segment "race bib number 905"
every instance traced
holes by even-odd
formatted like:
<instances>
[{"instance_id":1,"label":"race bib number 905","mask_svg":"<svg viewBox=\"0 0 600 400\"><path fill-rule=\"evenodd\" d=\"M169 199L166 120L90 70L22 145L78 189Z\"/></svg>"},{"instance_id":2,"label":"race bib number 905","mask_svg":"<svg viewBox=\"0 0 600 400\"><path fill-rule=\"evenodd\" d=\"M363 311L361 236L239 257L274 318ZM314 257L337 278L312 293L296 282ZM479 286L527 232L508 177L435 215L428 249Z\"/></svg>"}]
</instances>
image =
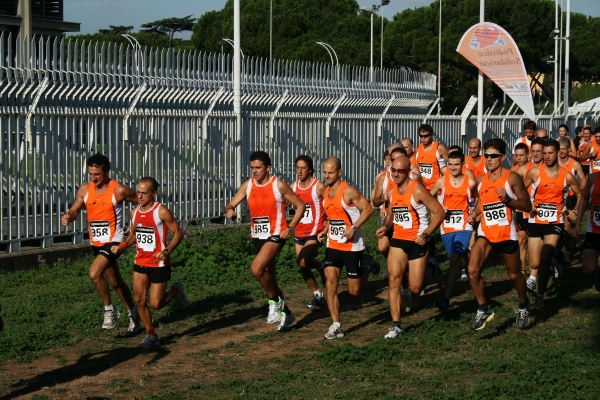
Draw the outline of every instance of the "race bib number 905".
<instances>
[{"instance_id":1,"label":"race bib number 905","mask_svg":"<svg viewBox=\"0 0 600 400\"><path fill-rule=\"evenodd\" d=\"M347 238L343 237L344 230L346 229L346 225L344 220L329 220L329 238L336 241L340 243L345 243L347 240Z\"/></svg>"},{"instance_id":2,"label":"race bib number 905","mask_svg":"<svg viewBox=\"0 0 600 400\"><path fill-rule=\"evenodd\" d=\"M148 227L136 226L135 231L137 246L144 251L149 252L153 252L156 248L155 235L154 228Z\"/></svg>"},{"instance_id":3,"label":"race bib number 905","mask_svg":"<svg viewBox=\"0 0 600 400\"><path fill-rule=\"evenodd\" d=\"M101 242L106 243L110 241L110 226L109 221L90 221L90 225L91 241L97 242Z\"/></svg>"},{"instance_id":4,"label":"race bib number 905","mask_svg":"<svg viewBox=\"0 0 600 400\"><path fill-rule=\"evenodd\" d=\"M270 221L269 217L257 217L252 219L253 223L253 227L252 236L253 238L262 239L268 239L270 235Z\"/></svg>"},{"instance_id":5,"label":"race bib number 905","mask_svg":"<svg viewBox=\"0 0 600 400\"><path fill-rule=\"evenodd\" d=\"M507 226L509 223L506 212L506 207L504 203L500 202L485 204L483 206L483 212L487 227L488 226L495 226L493 225L502 226Z\"/></svg>"}]
</instances>

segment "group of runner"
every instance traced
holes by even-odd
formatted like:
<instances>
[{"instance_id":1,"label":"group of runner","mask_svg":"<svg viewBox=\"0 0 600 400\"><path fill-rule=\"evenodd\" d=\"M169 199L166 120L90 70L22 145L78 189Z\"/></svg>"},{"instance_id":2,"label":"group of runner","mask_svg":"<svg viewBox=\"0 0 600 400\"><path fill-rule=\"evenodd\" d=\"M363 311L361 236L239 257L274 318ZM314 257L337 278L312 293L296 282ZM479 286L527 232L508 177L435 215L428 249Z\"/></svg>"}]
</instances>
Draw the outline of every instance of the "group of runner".
<instances>
[{"instance_id":1,"label":"group of runner","mask_svg":"<svg viewBox=\"0 0 600 400\"><path fill-rule=\"evenodd\" d=\"M342 269L346 267L348 293L358 297L372 273L378 274L381 266L364 252L365 246L361 229L377 207L381 208L382 226L376 231L379 252L387 259L390 309L392 324L384 338L394 338L401 334L401 312L420 307L420 296L431 278L441 275L431 236L439 229L449 262L445 293L433 303L442 312L448 310L456 281L468 279L479 306L471 328L481 330L495 315L487 301L481 267L492 251L501 254L510 279L514 282L519 299L516 322L521 330L528 325L531 309L542 309L553 265L556 279L561 276L560 266L554 259L560 239L564 237L564 260L570 262L571 228L575 220L574 236L578 236L582 217L591 198L591 210L583 253L584 272L596 276L596 289L600 291L600 243L600 166L600 129L596 129L593 141L591 127L581 129L581 138L570 139L566 124L558 128L559 140L548 138L548 132L531 121L524 123L525 135L514 144L513 169L504 168L508 145L500 138L491 139L482 146L477 138L468 143L468 157L458 145L448 148L434 140L433 128L425 123L419 127L420 143L415 152L412 140L407 138L390 146L384 153L385 169L376 176L370 200L344 180L341 159L329 157L322 164L323 183L316 178L312 157L299 155L295 161L297 179L291 186L271 174L271 156L260 150L250 155L251 178L244 182L225 209L227 218L236 219L236 207L246 199L250 215L250 228L255 256L250 266L251 272L267 293L269 309L266 321L281 331L289 330L295 319L277 282L276 256L293 235L299 271L313 294L308 307L313 310L328 308L333 323L325 334L326 340L345 336L341 323L338 289ZM184 309L188 302L181 283L175 282L167 292L167 283L171 276L170 255L183 238L179 225L169 210L155 200L159 184L151 176L140 179L136 192L109 179L110 163L104 155L94 155L87 160L90 181L79 188L75 201L62 219L63 226L73 222L85 205L87 211L91 245L96 255L89 274L105 304L103 329L113 329L120 315L111 302L107 280L126 306L130 320L128 331L135 332L145 327L147 334L139 346L146 348L160 344L147 303L147 294L150 289L150 308L159 309L174 300ZM117 257L133 244L136 248L133 277L134 301L118 270ZM125 239L122 224L124 200L138 205L131 213L129 234ZM326 247L325 260L319 261L316 257L322 241ZM325 293L320 289L312 270L319 272ZM288 223L286 208L291 206L295 210ZM530 304L527 289L535 294L534 303ZM525 277L527 258L531 276Z\"/></svg>"}]
</instances>

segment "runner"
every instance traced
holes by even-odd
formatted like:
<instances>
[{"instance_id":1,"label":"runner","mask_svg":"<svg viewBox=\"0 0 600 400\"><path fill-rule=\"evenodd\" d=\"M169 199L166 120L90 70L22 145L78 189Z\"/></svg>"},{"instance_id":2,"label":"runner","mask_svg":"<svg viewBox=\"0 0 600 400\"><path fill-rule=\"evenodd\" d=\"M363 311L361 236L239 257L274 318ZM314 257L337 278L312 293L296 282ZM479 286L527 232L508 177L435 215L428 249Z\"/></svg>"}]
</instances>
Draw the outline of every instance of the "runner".
<instances>
[{"instance_id":1,"label":"runner","mask_svg":"<svg viewBox=\"0 0 600 400\"><path fill-rule=\"evenodd\" d=\"M447 148L442 144L433 140L433 128L427 124L422 124L419 128L419 135L421 143L418 147L416 154L416 158L422 178L427 189L430 190L440 176L440 169L445 166L448 153Z\"/></svg>"},{"instance_id":2,"label":"runner","mask_svg":"<svg viewBox=\"0 0 600 400\"><path fill-rule=\"evenodd\" d=\"M170 255L177 247L183 238L183 234L178 223L169 209L155 200L159 184L153 177L143 177L138 183L137 187L138 207L130 212L131 225L129 231L129 235L125 241L111 247L111 252L116 255L120 255L126 248L135 244L137 249L134 263L133 284L135 299L140 318L146 329L147 334L138 347L147 348L158 346L160 342L152 321L152 316L147 304L148 289L150 289L149 304L155 310L161 309L173 300L178 303L180 309L185 309L189 303L181 284L177 282L172 285L170 291L166 292L167 284L171 277L171 260ZM167 241L168 230L174 234L171 241Z\"/></svg>"},{"instance_id":3,"label":"runner","mask_svg":"<svg viewBox=\"0 0 600 400\"><path fill-rule=\"evenodd\" d=\"M543 148L544 161L542 165L531 169L527 174L524 180L524 186L530 190L530 196L533 203L532 210L529 216L528 225L528 247L530 268L538 271L539 276L536 299L532 307L534 309L540 310L544 308L544 295L548 284L550 267L556 247L561 236L564 225L564 219L563 214L575 221L576 213L564 209L564 204L569 187L575 194L578 202L581 193L575 177L564 168L558 164L559 143L553 139L545 141Z\"/></svg>"},{"instance_id":4,"label":"runner","mask_svg":"<svg viewBox=\"0 0 600 400\"><path fill-rule=\"evenodd\" d=\"M589 159L589 166L590 174L593 173L600 172L600 155L597 154L600 152L600 127L597 127L594 131L594 136L586 145L582 152L580 159ZM584 132L590 131L591 128L584 128Z\"/></svg>"},{"instance_id":5,"label":"runner","mask_svg":"<svg viewBox=\"0 0 600 400\"><path fill-rule=\"evenodd\" d=\"M588 154L584 155L589 143L591 143L591 139L592 133L591 127L586 125L582 130L582 134L580 142L578 148L578 155L577 160L581 163L583 171L587 178L590 173L590 158Z\"/></svg>"},{"instance_id":6,"label":"runner","mask_svg":"<svg viewBox=\"0 0 600 400\"><path fill-rule=\"evenodd\" d=\"M88 227L92 249L95 257L90 268L90 277L104 303L104 320L101 329L114 329L120 316L119 311L112 305L108 282L112 286L114 291L121 299L127 308L130 321L127 331L131 333L136 332L142 328L137 309L133 300L130 289L121 277L117 262L117 257L109 251L113 245L117 245L124 240L123 225L123 202L127 201L137 205L138 199L134 191L130 188L122 185L109 177L110 167L110 162L108 158L100 153L88 158L86 163L90 181L81 185L77 191L75 200L72 205L61 218L61 225L66 226L75 221L85 205L87 213Z\"/></svg>"},{"instance_id":7,"label":"runner","mask_svg":"<svg viewBox=\"0 0 600 400\"><path fill-rule=\"evenodd\" d=\"M462 256L468 248L472 233L474 220L471 216L477 197L477 181L463 174L462 170L464 161L464 154L459 151L451 151L448 157L448 173L443 177L439 178L430 191L432 195L437 197L445 212L445 219L441 226L441 236L450 264L447 277L445 294L441 299L434 301L434 305L443 312L449 308L450 300L456 281L467 266Z\"/></svg>"},{"instance_id":8,"label":"runner","mask_svg":"<svg viewBox=\"0 0 600 400\"><path fill-rule=\"evenodd\" d=\"M469 141L468 146L468 151L469 155L466 157L465 162L466 168L473 172L475 179L477 179L487 173L485 166L485 161L481 155L481 142L478 138L474 138Z\"/></svg>"},{"instance_id":9,"label":"runner","mask_svg":"<svg viewBox=\"0 0 600 400\"><path fill-rule=\"evenodd\" d=\"M393 179L396 185L389 193L391 211L386 218L385 224L377 230L376 235L381 238L393 226L394 231L388 260L390 313L394 322L384 338L395 338L402 333L400 322L401 299L400 290L403 276L408 267L408 278L410 289L414 298L418 298L419 294L426 284L427 239L440 225L444 219L444 211L442 207L423 185L407 177L410 171L410 158L401 155L393 161L391 169ZM428 227L427 216L427 210L431 211L431 223Z\"/></svg>"},{"instance_id":10,"label":"runner","mask_svg":"<svg viewBox=\"0 0 600 400\"><path fill-rule=\"evenodd\" d=\"M328 219L325 229L318 234L318 240L322 242L327 234L327 242L325 268L327 287L327 304L333 323L325 335L326 339L342 338L345 334L340 322L340 315L338 295L337 290L342 269L345 264L347 271L347 284L349 295L358 296L367 280L370 272L369 266L363 264L363 251L365 247L360 228L369 218L373 212L373 207L365 197L356 189L341 180L342 170L339 158L331 157L325 160L323 167L324 180L327 185L324 195L324 207Z\"/></svg>"},{"instance_id":11,"label":"runner","mask_svg":"<svg viewBox=\"0 0 600 400\"><path fill-rule=\"evenodd\" d=\"M580 230L581 220L588 207L588 203L591 199L590 210L583 248L582 263L585 274L589 276L595 275L595 288L600 293L600 268L598 262L598 258L600 255L600 173L594 173L589 176L583 191L577 210L577 219L574 232L574 236L578 238L580 234Z\"/></svg>"},{"instance_id":12,"label":"runner","mask_svg":"<svg viewBox=\"0 0 600 400\"><path fill-rule=\"evenodd\" d=\"M473 180L476 180L475 173L466 167L464 162L462 163L461 172L462 174ZM464 153L461 147L456 145L455 145L448 147L448 153L455 151L457 151L462 154L464 159ZM440 175L441 177L445 176L447 168L447 166L440 168Z\"/></svg>"},{"instance_id":13,"label":"runner","mask_svg":"<svg viewBox=\"0 0 600 400\"><path fill-rule=\"evenodd\" d=\"M294 238L296 257L302 276L313 293L313 299L307 306L312 310L318 310L326 305L324 297L318 286L311 269L317 269L324 279L323 264L315 258L319 248L318 233L324 229L323 195L326 186L313 176L314 172L313 161L309 155L299 155L295 161L295 166L298 179L293 185L293 190L305 204L305 210L301 220L296 227L296 233Z\"/></svg>"},{"instance_id":14,"label":"runner","mask_svg":"<svg viewBox=\"0 0 600 400\"><path fill-rule=\"evenodd\" d=\"M520 301L517 313L517 325L519 329L523 329L527 326L529 319L529 303L525 287L525 279L519 270L519 259L516 229L513 219L513 210L517 209L529 212L531 208L531 203L522 180L519 175L504 168L502 164L506 158L506 144L502 139L494 138L484 144L484 154L488 173L481 178L478 187L480 202L477 213L483 215L478 231L478 237L472 250L468 270L470 282L479 307L472 329L477 330L483 329L487 322L491 321L495 315L485 298L485 288L481 273L483 263L492 250L498 253L502 254L509 277L514 281Z\"/></svg>"},{"instance_id":15,"label":"runner","mask_svg":"<svg viewBox=\"0 0 600 400\"><path fill-rule=\"evenodd\" d=\"M518 143L525 143L530 149L532 140L535 138L537 127L536 122L529 120L524 122L523 128L525 136L516 139L512 147L515 148ZM513 165L516 165L516 160L513 154Z\"/></svg>"},{"instance_id":16,"label":"runner","mask_svg":"<svg viewBox=\"0 0 600 400\"><path fill-rule=\"evenodd\" d=\"M251 273L262 286L269 297L269 311L266 322L270 324L280 321L277 331L286 331L295 318L285 302L283 293L277 283L276 274L276 256L293 233L295 228L304 214L305 206L303 202L293 191L289 185L270 174L271 166L271 158L266 152L256 151L250 155L250 167L252 174L252 178L243 183L231 201L225 208L227 218L238 218L235 209L243 200L247 199L250 216L250 224L255 256L250 267ZM297 210L288 226L285 216L285 203L284 199L290 202Z\"/></svg>"},{"instance_id":17,"label":"runner","mask_svg":"<svg viewBox=\"0 0 600 400\"><path fill-rule=\"evenodd\" d=\"M556 140L560 142L560 139L564 138L569 141L569 147L568 156L571 157L576 158L577 156L577 149L575 143L572 138L568 136L569 130L568 126L565 124L561 124L558 128L558 136Z\"/></svg>"},{"instance_id":18,"label":"runner","mask_svg":"<svg viewBox=\"0 0 600 400\"><path fill-rule=\"evenodd\" d=\"M585 186L586 182L586 178L580 163L570 156L570 143L569 138L562 137L559 141L560 148L559 152L558 161L559 165L577 178L581 191ZM564 218L564 228L563 232L564 236L564 248L563 257L565 262L570 264L570 251L572 240L572 235L571 231L572 225L572 221L568 218ZM572 191L570 191L565 203L566 209L574 211L576 210L576 203L577 199Z\"/></svg>"},{"instance_id":19,"label":"runner","mask_svg":"<svg viewBox=\"0 0 600 400\"><path fill-rule=\"evenodd\" d=\"M520 253L520 264L521 272L524 276L526 273L527 246L527 218L524 212L517 210L515 214L515 221L517 230ZM523 179L528 171L536 165L538 165L534 162L529 162L529 149L525 143L518 143L515 147L514 152L514 156L516 160L516 163L511 170L518 173ZM541 153L536 153L536 155Z\"/></svg>"},{"instance_id":20,"label":"runner","mask_svg":"<svg viewBox=\"0 0 600 400\"><path fill-rule=\"evenodd\" d=\"M404 148L406 152L406 156L410 159L411 167L418 167L416 158L416 154L414 151L414 145L412 139L408 138L405 138L401 140L402 147Z\"/></svg>"}]
</instances>

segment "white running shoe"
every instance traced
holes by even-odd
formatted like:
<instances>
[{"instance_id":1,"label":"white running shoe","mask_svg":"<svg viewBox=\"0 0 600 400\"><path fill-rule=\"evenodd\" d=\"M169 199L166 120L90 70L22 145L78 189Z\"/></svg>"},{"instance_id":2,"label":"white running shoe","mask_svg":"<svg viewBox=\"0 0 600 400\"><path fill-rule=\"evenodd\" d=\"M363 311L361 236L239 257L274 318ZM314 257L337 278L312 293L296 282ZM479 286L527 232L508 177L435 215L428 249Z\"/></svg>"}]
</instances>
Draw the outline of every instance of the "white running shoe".
<instances>
[{"instance_id":1,"label":"white running shoe","mask_svg":"<svg viewBox=\"0 0 600 400\"><path fill-rule=\"evenodd\" d=\"M158 336L150 335L152 334L147 334L143 340L143 341L138 344L138 347L143 348L150 348L161 345Z\"/></svg>"},{"instance_id":2,"label":"white running shoe","mask_svg":"<svg viewBox=\"0 0 600 400\"><path fill-rule=\"evenodd\" d=\"M403 333L403 332L399 325L393 324L391 328L390 328L388 332L384 337L384 338L388 339L392 339L397 337Z\"/></svg>"},{"instance_id":3,"label":"white running shoe","mask_svg":"<svg viewBox=\"0 0 600 400\"><path fill-rule=\"evenodd\" d=\"M295 317L292 313L286 314L286 313L282 311L281 313L280 322L279 326L277 327L277 331L288 331L290 328L289 324L290 325L295 321Z\"/></svg>"},{"instance_id":4,"label":"white running shoe","mask_svg":"<svg viewBox=\"0 0 600 400\"><path fill-rule=\"evenodd\" d=\"M135 333L144 328L143 327L139 315L135 315L135 316L128 315L129 317L129 325L127 331L129 333Z\"/></svg>"},{"instance_id":5,"label":"white running shoe","mask_svg":"<svg viewBox=\"0 0 600 400\"><path fill-rule=\"evenodd\" d=\"M104 313L104 320L102 325L102 329L113 329L116 325L120 315L119 311L115 308L114 310L105 310Z\"/></svg>"},{"instance_id":6,"label":"white running shoe","mask_svg":"<svg viewBox=\"0 0 600 400\"><path fill-rule=\"evenodd\" d=\"M283 299L279 298L279 302L274 302L276 301L270 300L268 301L269 307L269 311L267 319L267 323L272 324L279 321L281 318L281 314L284 307L285 303Z\"/></svg>"},{"instance_id":7,"label":"white running shoe","mask_svg":"<svg viewBox=\"0 0 600 400\"><path fill-rule=\"evenodd\" d=\"M329 329L327 333L324 335L325 339L330 339L341 338L345 336L345 334L342 328L341 327L337 327L333 324L332 324Z\"/></svg>"},{"instance_id":8,"label":"white running shoe","mask_svg":"<svg viewBox=\"0 0 600 400\"><path fill-rule=\"evenodd\" d=\"M181 310L185 309L188 305L189 302L187 297L185 294L183 287L180 282L175 282L172 286L171 288L177 290L178 294L175 300L178 305L178 308Z\"/></svg>"},{"instance_id":9,"label":"white running shoe","mask_svg":"<svg viewBox=\"0 0 600 400\"><path fill-rule=\"evenodd\" d=\"M462 269L461 271L460 280L463 281L467 281L469 279L467 273L465 269Z\"/></svg>"},{"instance_id":10,"label":"white running shoe","mask_svg":"<svg viewBox=\"0 0 600 400\"><path fill-rule=\"evenodd\" d=\"M535 294L537 293L536 288L536 280L531 277L527 277L526 282L526 287L528 291Z\"/></svg>"}]
</instances>

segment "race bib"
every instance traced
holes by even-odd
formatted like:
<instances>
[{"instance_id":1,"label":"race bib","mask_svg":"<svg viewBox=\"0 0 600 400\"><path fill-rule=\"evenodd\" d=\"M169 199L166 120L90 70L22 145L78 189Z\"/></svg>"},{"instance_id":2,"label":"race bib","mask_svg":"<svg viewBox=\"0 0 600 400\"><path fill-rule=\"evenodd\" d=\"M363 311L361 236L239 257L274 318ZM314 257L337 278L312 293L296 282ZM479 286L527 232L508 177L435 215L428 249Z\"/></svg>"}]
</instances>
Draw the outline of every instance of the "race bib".
<instances>
[{"instance_id":1,"label":"race bib","mask_svg":"<svg viewBox=\"0 0 600 400\"><path fill-rule=\"evenodd\" d=\"M455 230L463 230L465 221L464 214L463 210L447 210L444 221L444 227Z\"/></svg>"},{"instance_id":2,"label":"race bib","mask_svg":"<svg viewBox=\"0 0 600 400\"><path fill-rule=\"evenodd\" d=\"M106 243L110 241L110 226L109 221L90 221L91 237L91 241L96 242L101 242Z\"/></svg>"},{"instance_id":3,"label":"race bib","mask_svg":"<svg viewBox=\"0 0 600 400\"><path fill-rule=\"evenodd\" d=\"M344 230L346 229L346 225L344 220L329 220L329 238L336 241L340 243L346 243L348 238L343 237Z\"/></svg>"},{"instance_id":4,"label":"race bib","mask_svg":"<svg viewBox=\"0 0 600 400\"><path fill-rule=\"evenodd\" d=\"M392 207L393 219L394 224L399 225L405 229L409 229L413 227L412 215L409 211L408 206L396 206Z\"/></svg>"},{"instance_id":5,"label":"race bib","mask_svg":"<svg viewBox=\"0 0 600 400\"><path fill-rule=\"evenodd\" d=\"M555 204L538 204L537 210L537 218L544 221L551 222L557 222L558 212L558 206Z\"/></svg>"},{"instance_id":6,"label":"race bib","mask_svg":"<svg viewBox=\"0 0 600 400\"><path fill-rule=\"evenodd\" d=\"M305 204L305 210L302 218L300 222L300 223L305 224L310 224L313 222L313 218L312 211L310 204L306 203L308 204Z\"/></svg>"},{"instance_id":7,"label":"race bib","mask_svg":"<svg viewBox=\"0 0 600 400\"><path fill-rule=\"evenodd\" d=\"M419 169L421 174L423 178L431 179L433 175L433 164L429 163L419 163Z\"/></svg>"},{"instance_id":8,"label":"race bib","mask_svg":"<svg viewBox=\"0 0 600 400\"><path fill-rule=\"evenodd\" d=\"M595 225L600 226L600 206L594 206L593 213L593 221Z\"/></svg>"},{"instance_id":9,"label":"race bib","mask_svg":"<svg viewBox=\"0 0 600 400\"><path fill-rule=\"evenodd\" d=\"M135 233L137 242L137 246L146 252L153 252L156 248L155 237L156 239L154 228L149 227L135 226Z\"/></svg>"},{"instance_id":10,"label":"race bib","mask_svg":"<svg viewBox=\"0 0 600 400\"><path fill-rule=\"evenodd\" d=\"M509 223L506 212L506 207L504 203L500 202L485 204L483 206L483 212L487 226L495 226L493 225L501 226L505 226L509 225Z\"/></svg>"},{"instance_id":11,"label":"race bib","mask_svg":"<svg viewBox=\"0 0 600 400\"><path fill-rule=\"evenodd\" d=\"M269 217L263 216L265 217L260 217L252 218L253 223L253 227L252 236L254 238L266 240L270 237L270 221Z\"/></svg>"},{"instance_id":12,"label":"race bib","mask_svg":"<svg viewBox=\"0 0 600 400\"><path fill-rule=\"evenodd\" d=\"M595 158L593 162L593 166L594 170L600 170L600 158Z\"/></svg>"}]
</instances>

